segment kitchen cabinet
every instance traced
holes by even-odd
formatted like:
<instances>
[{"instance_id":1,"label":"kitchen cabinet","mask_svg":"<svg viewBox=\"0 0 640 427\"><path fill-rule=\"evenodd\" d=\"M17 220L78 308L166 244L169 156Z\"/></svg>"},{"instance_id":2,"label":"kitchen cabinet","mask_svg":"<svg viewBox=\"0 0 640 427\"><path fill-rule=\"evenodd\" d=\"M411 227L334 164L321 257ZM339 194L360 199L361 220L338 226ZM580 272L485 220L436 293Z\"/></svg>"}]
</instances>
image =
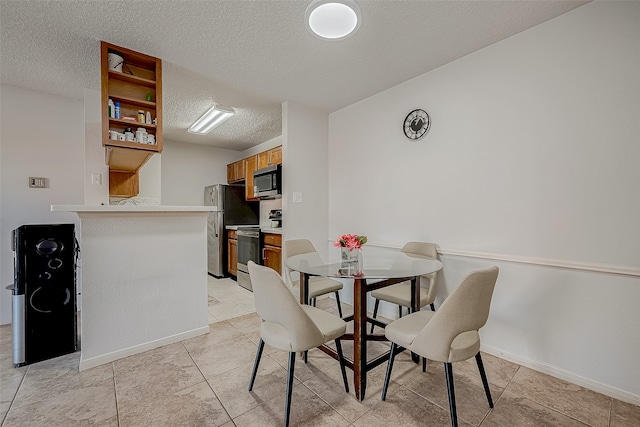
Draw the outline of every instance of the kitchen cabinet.
<instances>
[{"instance_id":1,"label":"kitchen cabinet","mask_svg":"<svg viewBox=\"0 0 640 427\"><path fill-rule=\"evenodd\" d=\"M236 230L227 230L227 246L228 258L227 269L228 273L234 276L237 276L237 259L238 261L237 252L238 246L237 238L237 234Z\"/></svg>"},{"instance_id":2,"label":"kitchen cabinet","mask_svg":"<svg viewBox=\"0 0 640 427\"><path fill-rule=\"evenodd\" d=\"M227 165L227 180L229 184L241 182L245 180L245 159L243 159Z\"/></svg>"},{"instance_id":3,"label":"kitchen cabinet","mask_svg":"<svg viewBox=\"0 0 640 427\"><path fill-rule=\"evenodd\" d=\"M282 265L282 234L263 233L263 244L262 253L263 265L273 269L281 275Z\"/></svg>"},{"instance_id":4,"label":"kitchen cabinet","mask_svg":"<svg viewBox=\"0 0 640 427\"><path fill-rule=\"evenodd\" d=\"M254 180L253 173L256 169L257 163L257 156L252 156L245 159L245 200L259 200L254 194Z\"/></svg>"},{"instance_id":5,"label":"kitchen cabinet","mask_svg":"<svg viewBox=\"0 0 640 427\"><path fill-rule=\"evenodd\" d=\"M282 147L278 146L266 151L257 154L257 170L265 167L277 165L282 163Z\"/></svg>"},{"instance_id":6,"label":"kitchen cabinet","mask_svg":"<svg viewBox=\"0 0 640 427\"><path fill-rule=\"evenodd\" d=\"M101 92L102 114L102 144L105 148L105 159L110 171L133 173L127 180L138 180L137 173L153 154L162 152L163 147L162 124L162 68L160 59L101 41ZM130 141L110 139L110 131L124 134L126 128L131 128L134 132L139 127L144 127L148 134L156 137L153 145ZM123 58L122 71L109 68L108 53L114 53ZM141 123L127 118L137 118L139 110L150 113L152 119L156 118L156 124ZM109 100L120 105L120 118L114 118L109 116ZM119 194L123 196L135 196L137 194ZM131 190L138 185L130 185ZM116 176L116 182L121 179Z\"/></svg>"}]
</instances>

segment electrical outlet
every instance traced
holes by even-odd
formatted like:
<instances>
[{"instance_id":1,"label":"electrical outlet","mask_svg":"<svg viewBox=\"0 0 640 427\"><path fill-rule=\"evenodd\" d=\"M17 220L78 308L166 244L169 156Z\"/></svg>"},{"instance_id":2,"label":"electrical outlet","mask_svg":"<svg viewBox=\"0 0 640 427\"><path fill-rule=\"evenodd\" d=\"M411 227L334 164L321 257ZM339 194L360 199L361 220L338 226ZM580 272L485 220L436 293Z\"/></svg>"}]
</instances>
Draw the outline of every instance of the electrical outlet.
<instances>
[{"instance_id":1,"label":"electrical outlet","mask_svg":"<svg viewBox=\"0 0 640 427\"><path fill-rule=\"evenodd\" d=\"M43 177L29 177L29 187L32 188L47 188L48 186L48 179Z\"/></svg>"},{"instance_id":2,"label":"electrical outlet","mask_svg":"<svg viewBox=\"0 0 640 427\"><path fill-rule=\"evenodd\" d=\"M95 185L101 185L102 183L102 174L98 173L92 173L91 176L91 183Z\"/></svg>"}]
</instances>

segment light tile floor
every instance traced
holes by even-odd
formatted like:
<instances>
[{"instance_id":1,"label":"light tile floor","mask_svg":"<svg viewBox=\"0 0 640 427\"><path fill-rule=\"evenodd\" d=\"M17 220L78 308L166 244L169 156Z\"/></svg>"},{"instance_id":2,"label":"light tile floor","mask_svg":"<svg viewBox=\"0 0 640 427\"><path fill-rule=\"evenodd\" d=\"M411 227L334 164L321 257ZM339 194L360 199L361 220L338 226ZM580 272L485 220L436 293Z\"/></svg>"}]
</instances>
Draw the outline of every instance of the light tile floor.
<instances>
[{"instance_id":1,"label":"light tile floor","mask_svg":"<svg viewBox=\"0 0 640 427\"><path fill-rule=\"evenodd\" d=\"M287 354L266 346L253 392L246 391L259 338L259 319L252 311L252 294L228 279L218 280L211 278L209 285L211 326L208 334L129 357L78 373L79 352L19 368L12 366L10 325L0 326L0 417L3 426L282 426L283 417ZM380 396L386 363L369 372L366 400L358 403L353 394L344 392L338 363L318 350L311 350L306 366L300 359L296 365L291 421L294 426L450 426L450 421L443 367L439 364L430 363L426 374L403 353L397 357L387 400L382 403ZM483 353L495 407L489 410L474 360L454 364L456 394L460 426L573 426L616 427L640 425L640 407L625 403ZM318 301L318 306L332 313L337 313L334 300L326 298ZM386 344L375 342L369 347L370 353L385 351ZM345 353L353 352L353 347L344 342ZM347 315L352 312L351 306L343 305Z\"/></svg>"}]
</instances>

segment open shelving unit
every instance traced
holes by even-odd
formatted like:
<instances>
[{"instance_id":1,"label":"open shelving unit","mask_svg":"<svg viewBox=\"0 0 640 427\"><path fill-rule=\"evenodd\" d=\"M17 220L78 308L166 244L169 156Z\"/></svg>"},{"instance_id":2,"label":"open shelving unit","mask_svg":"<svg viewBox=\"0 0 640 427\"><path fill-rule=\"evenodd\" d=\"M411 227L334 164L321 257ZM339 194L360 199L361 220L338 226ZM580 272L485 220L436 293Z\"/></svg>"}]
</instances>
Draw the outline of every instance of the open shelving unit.
<instances>
[{"instance_id":1,"label":"open shelving unit","mask_svg":"<svg viewBox=\"0 0 640 427\"><path fill-rule=\"evenodd\" d=\"M101 92L102 114L102 144L105 148L105 160L109 167L109 196L132 197L138 194L138 172L153 154L162 152L163 147L162 116L162 67L160 59L101 41ZM126 128L130 128L134 131L139 127L144 127L149 134L155 136L155 144L151 145L137 142L110 139L109 131L114 130L123 134ZM108 53L115 53L123 58L122 73L109 68ZM121 119L109 117L108 99L120 103ZM135 121L139 110L150 113L156 120L154 125ZM129 121L124 117L134 118Z\"/></svg>"}]
</instances>

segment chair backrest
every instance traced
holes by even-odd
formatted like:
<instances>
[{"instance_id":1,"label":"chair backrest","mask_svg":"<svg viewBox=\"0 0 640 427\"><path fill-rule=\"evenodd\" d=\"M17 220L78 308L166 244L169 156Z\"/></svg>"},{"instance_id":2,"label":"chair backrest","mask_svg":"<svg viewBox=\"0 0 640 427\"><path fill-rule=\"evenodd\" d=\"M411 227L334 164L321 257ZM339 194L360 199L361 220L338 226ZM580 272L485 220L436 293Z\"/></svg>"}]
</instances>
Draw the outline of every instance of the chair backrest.
<instances>
[{"instance_id":1,"label":"chair backrest","mask_svg":"<svg viewBox=\"0 0 640 427\"><path fill-rule=\"evenodd\" d=\"M464 332L479 330L487 321L493 292L499 271L498 267L494 266L485 270L476 271L469 274L460 285L443 303L430 321L419 333L411 345L411 349L430 360L445 362L449 361L452 341L460 334Z\"/></svg>"},{"instance_id":2,"label":"chair backrest","mask_svg":"<svg viewBox=\"0 0 640 427\"><path fill-rule=\"evenodd\" d=\"M435 244L426 242L407 242L403 247L401 251L407 253L414 254L437 260L437 249ZM429 281L429 288L427 293L429 301L432 302L435 300L435 289L436 291L435 283L437 275L437 271L423 276Z\"/></svg>"},{"instance_id":3,"label":"chair backrest","mask_svg":"<svg viewBox=\"0 0 640 427\"><path fill-rule=\"evenodd\" d=\"M323 334L305 312L289 290L279 274L274 270L268 267L258 265L249 260L248 267L253 289L256 313L263 321L277 324L283 327L288 333L293 352L301 348L306 349L315 347L323 343Z\"/></svg>"},{"instance_id":4,"label":"chair backrest","mask_svg":"<svg viewBox=\"0 0 640 427\"><path fill-rule=\"evenodd\" d=\"M315 252L317 251L309 239L293 239L291 240L286 240L283 245L284 257L285 260L293 256ZM285 266L285 271L286 275L285 280L288 286L292 289L293 285L291 278L291 274L293 273L293 270Z\"/></svg>"}]
</instances>

